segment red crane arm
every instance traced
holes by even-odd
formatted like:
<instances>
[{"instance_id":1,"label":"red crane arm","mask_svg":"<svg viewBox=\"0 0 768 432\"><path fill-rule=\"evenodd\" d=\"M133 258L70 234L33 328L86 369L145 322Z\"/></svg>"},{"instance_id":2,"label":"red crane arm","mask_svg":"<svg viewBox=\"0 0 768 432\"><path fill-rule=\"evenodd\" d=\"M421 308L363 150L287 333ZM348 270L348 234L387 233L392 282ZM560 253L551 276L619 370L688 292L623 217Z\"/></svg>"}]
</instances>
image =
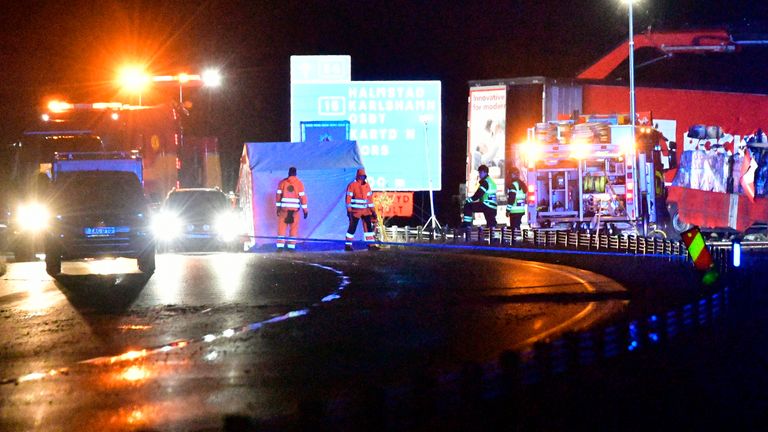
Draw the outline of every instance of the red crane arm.
<instances>
[{"instance_id":1,"label":"red crane arm","mask_svg":"<svg viewBox=\"0 0 768 432\"><path fill-rule=\"evenodd\" d=\"M733 42L729 33L722 29L710 30L675 31L671 32L647 32L638 34L634 36L635 50L647 47L653 47L666 54L680 53L727 52L736 52L737 45ZM625 41L606 55L579 74L576 78L585 79L604 79L624 61L629 55L629 41Z\"/></svg>"}]
</instances>

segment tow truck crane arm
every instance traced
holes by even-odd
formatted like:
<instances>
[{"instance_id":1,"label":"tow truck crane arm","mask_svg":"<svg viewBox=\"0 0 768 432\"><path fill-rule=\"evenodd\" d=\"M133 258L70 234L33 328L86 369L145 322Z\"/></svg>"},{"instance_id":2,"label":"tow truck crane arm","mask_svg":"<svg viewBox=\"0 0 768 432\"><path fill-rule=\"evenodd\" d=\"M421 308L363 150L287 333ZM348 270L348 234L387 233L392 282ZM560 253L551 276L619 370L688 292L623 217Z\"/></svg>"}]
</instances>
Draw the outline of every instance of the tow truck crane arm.
<instances>
[{"instance_id":1,"label":"tow truck crane arm","mask_svg":"<svg viewBox=\"0 0 768 432\"><path fill-rule=\"evenodd\" d=\"M647 32L635 35L634 40L634 50L649 47L655 48L666 55L672 55L678 53L728 53L737 51L741 43L733 40L732 36L724 29L709 30L676 31L668 32ZM629 41L625 41L579 74L576 78L601 80L607 78L629 55Z\"/></svg>"}]
</instances>

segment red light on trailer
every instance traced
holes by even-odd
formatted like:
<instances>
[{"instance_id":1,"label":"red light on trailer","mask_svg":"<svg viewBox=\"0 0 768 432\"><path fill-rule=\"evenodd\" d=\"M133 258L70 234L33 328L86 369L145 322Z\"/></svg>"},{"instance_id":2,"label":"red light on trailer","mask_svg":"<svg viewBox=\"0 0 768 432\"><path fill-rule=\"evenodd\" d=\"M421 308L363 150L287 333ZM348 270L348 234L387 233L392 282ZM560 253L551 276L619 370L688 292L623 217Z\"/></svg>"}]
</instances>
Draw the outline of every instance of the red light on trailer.
<instances>
[{"instance_id":1,"label":"red light on trailer","mask_svg":"<svg viewBox=\"0 0 768 432\"><path fill-rule=\"evenodd\" d=\"M528 185L528 189L527 193L528 203L532 205L534 205L536 201L535 192L535 186L533 185Z\"/></svg>"}]
</instances>

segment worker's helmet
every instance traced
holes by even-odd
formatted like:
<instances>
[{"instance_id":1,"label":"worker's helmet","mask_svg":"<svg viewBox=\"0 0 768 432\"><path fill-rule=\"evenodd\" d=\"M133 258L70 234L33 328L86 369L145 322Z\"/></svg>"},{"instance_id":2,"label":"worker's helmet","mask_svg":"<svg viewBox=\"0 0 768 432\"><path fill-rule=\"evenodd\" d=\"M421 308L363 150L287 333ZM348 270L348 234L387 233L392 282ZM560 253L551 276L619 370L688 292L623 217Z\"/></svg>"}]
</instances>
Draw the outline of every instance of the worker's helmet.
<instances>
[{"instance_id":1,"label":"worker's helmet","mask_svg":"<svg viewBox=\"0 0 768 432\"><path fill-rule=\"evenodd\" d=\"M357 170L356 177L367 177L365 170L366 169L361 168Z\"/></svg>"},{"instance_id":2,"label":"worker's helmet","mask_svg":"<svg viewBox=\"0 0 768 432\"><path fill-rule=\"evenodd\" d=\"M297 171L296 167L290 167L288 171L288 176L295 176L297 175Z\"/></svg>"},{"instance_id":3,"label":"worker's helmet","mask_svg":"<svg viewBox=\"0 0 768 432\"><path fill-rule=\"evenodd\" d=\"M485 165L483 164L478 167L478 172L485 172L486 174L489 173L489 168Z\"/></svg>"}]
</instances>

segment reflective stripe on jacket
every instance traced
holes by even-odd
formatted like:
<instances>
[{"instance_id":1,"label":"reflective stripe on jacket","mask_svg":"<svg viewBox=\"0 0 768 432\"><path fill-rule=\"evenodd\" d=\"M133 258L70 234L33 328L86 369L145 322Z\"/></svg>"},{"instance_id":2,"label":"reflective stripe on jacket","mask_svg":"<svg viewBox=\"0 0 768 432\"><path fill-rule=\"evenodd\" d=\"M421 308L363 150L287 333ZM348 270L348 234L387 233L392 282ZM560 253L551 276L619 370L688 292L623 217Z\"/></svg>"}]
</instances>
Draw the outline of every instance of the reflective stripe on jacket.
<instances>
[{"instance_id":1,"label":"reflective stripe on jacket","mask_svg":"<svg viewBox=\"0 0 768 432\"><path fill-rule=\"evenodd\" d=\"M486 206L493 209L497 208L496 194L497 188L496 184L490 176L486 176L485 179L480 180L478 189L471 198L471 202L482 202Z\"/></svg>"},{"instance_id":2,"label":"reflective stripe on jacket","mask_svg":"<svg viewBox=\"0 0 768 432\"><path fill-rule=\"evenodd\" d=\"M289 176L281 181L278 186L275 200L277 208L288 210L308 209L307 200L303 183L295 176Z\"/></svg>"},{"instance_id":3,"label":"reflective stripe on jacket","mask_svg":"<svg viewBox=\"0 0 768 432\"><path fill-rule=\"evenodd\" d=\"M374 208L374 204L372 200L372 191L369 183L365 181L365 183L355 180L347 186L345 198L347 211L352 213L356 217L365 216L373 214Z\"/></svg>"},{"instance_id":4,"label":"reflective stripe on jacket","mask_svg":"<svg viewBox=\"0 0 768 432\"><path fill-rule=\"evenodd\" d=\"M508 203L506 207L506 213L519 214L525 213L526 209L525 201L526 197L526 194L519 180L513 180L511 186L513 186L507 190L507 197Z\"/></svg>"}]
</instances>

